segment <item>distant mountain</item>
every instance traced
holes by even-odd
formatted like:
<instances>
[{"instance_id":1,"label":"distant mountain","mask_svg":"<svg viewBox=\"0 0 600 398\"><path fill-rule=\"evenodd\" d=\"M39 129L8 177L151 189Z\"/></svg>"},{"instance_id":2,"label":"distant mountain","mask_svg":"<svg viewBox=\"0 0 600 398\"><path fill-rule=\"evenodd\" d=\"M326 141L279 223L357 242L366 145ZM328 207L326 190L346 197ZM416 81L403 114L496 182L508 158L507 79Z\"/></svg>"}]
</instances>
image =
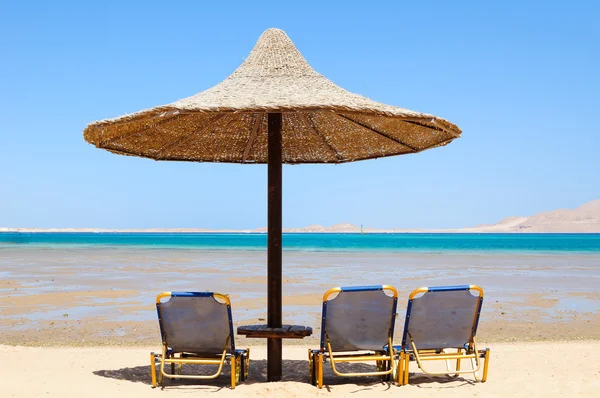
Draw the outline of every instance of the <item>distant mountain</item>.
<instances>
[{"instance_id":1,"label":"distant mountain","mask_svg":"<svg viewBox=\"0 0 600 398\"><path fill-rule=\"evenodd\" d=\"M296 233L307 232L327 232L327 228L321 225L315 224L309 226L301 228L294 228L284 229L284 232L292 232Z\"/></svg>"},{"instance_id":2,"label":"distant mountain","mask_svg":"<svg viewBox=\"0 0 600 398\"><path fill-rule=\"evenodd\" d=\"M388 229L364 228L363 232L368 233L436 232L489 233L520 232L557 233L561 232L584 233L600 233L600 199L585 204L574 210L562 209L540 213L529 217L515 216L507 217L495 224L486 224L468 228L427 230L423 229ZM326 227L319 225L312 225L304 228L284 229L284 232L339 232L354 233L362 231L360 227L349 223L345 223ZM259 231L266 232L266 228Z\"/></svg>"},{"instance_id":3,"label":"distant mountain","mask_svg":"<svg viewBox=\"0 0 600 398\"><path fill-rule=\"evenodd\" d=\"M454 232L463 233L495 233L522 232L553 233L600 233L600 200L594 200L583 205L576 209L561 209L540 213L527 217L513 216L505 218L497 223L480 225L473 227L454 229L389 229L363 228L362 233L410 233L429 232L450 233ZM267 232L267 228L260 228L252 230L214 230L194 228L170 229L113 229L79 228L45 229L39 228L0 228L0 232L16 231L23 232L168 232L186 232L190 233L215 232L244 232L263 233ZM361 232L361 227L348 223L343 223L327 227L317 224L301 228L293 228L283 229L283 232L310 233L354 233Z\"/></svg>"},{"instance_id":4,"label":"distant mountain","mask_svg":"<svg viewBox=\"0 0 600 398\"><path fill-rule=\"evenodd\" d=\"M561 209L539 213L535 215L527 217L508 217L493 225L482 225L470 228L465 228L454 230L452 232L522 232L557 233L561 232L600 233L600 200L595 200L582 205L574 210L568 209Z\"/></svg>"},{"instance_id":5,"label":"distant mountain","mask_svg":"<svg viewBox=\"0 0 600 398\"><path fill-rule=\"evenodd\" d=\"M284 228L282 232L293 233L314 233L339 232L337 233L346 232L360 232L360 227L349 223L345 223L341 224L337 224L329 227L325 227L321 225L315 224L306 227L298 228ZM253 232L267 232L267 228L261 228L253 230Z\"/></svg>"}]
</instances>

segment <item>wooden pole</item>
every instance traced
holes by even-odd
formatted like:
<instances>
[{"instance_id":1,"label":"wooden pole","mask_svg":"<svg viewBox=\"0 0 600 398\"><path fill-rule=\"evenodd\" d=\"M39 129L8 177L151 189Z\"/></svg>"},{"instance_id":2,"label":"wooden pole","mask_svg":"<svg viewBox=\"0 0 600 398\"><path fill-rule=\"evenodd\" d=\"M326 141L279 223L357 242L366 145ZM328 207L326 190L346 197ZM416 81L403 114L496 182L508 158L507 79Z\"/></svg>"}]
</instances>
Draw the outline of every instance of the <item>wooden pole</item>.
<instances>
[{"instance_id":1,"label":"wooden pole","mask_svg":"<svg viewBox=\"0 0 600 398\"><path fill-rule=\"evenodd\" d=\"M282 328L282 137L281 133L282 113L268 113L268 259L268 277L267 281L268 287L268 328ZM267 357L268 366L267 371L267 381L280 381L282 372L282 338L268 338L267 345L268 352Z\"/></svg>"}]
</instances>

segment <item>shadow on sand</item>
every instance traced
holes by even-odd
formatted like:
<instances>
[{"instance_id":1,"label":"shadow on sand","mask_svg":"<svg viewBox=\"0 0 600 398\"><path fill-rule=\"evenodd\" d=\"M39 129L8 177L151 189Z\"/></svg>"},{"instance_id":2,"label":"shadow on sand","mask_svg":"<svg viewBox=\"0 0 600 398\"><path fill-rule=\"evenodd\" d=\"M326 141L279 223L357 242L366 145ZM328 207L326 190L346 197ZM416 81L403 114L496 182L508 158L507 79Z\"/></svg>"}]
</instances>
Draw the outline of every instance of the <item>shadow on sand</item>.
<instances>
[{"instance_id":1,"label":"shadow on sand","mask_svg":"<svg viewBox=\"0 0 600 398\"><path fill-rule=\"evenodd\" d=\"M386 390L394 387L392 383L383 380L379 377L341 377L334 374L331 368L327 363L324 372L325 389L334 390L336 385L351 384L356 385L358 391L366 391L377 387L378 392L384 385ZM208 389L216 391L230 386L230 367L226 363L221 374L217 379L207 380L175 380L165 378L164 387L169 388L190 388ZM92 372L97 376L151 385L150 365L109 370L99 370ZM474 382L460 377L437 377L420 374L416 375L411 375L410 384L423 388L454 388L469 384L474 384ZM283 368L282 381L291 381L309 383L308 364L307 360L283 360ZM251 360L249 378L240 384L267 383L267 360ZM365 372L374 371L375 367L371 365L358 363L347 364L345 363L338 366L340 372ZM183 369L183 374L198 374L207 375L215 372L217 368L212 366L185 365Z\"/></svg>"},{"instance_id":2,"label":"shadow on sand","mask_svg":"<svg viewBox=\"0 0 600 398\"><path fill-rule=\"evenodd\" d=\"M150 365L108 370L99 370L92 372L98 376L120 380L143 383L149 385L151 384ZM382 381L380 377L341 377L334 374L330 367L326 365L324 376L326 387L342 384L356 384L367 389L369 386L382 385L391 386L391 383ZM209 380L174 380L165 378L165 387L187 386L228 388L230 380L230 366L225 363L221 375L215 379ZM291 381L309 383L308 368L308 360L283 360L283 366L282 381ZM246 384L263 383L267 382L267 360L251 360L248 379L242 383ZM183 374L198 374L207 375L215 372L217 368L212 366L185 365L183 369ZM375 366L353 363L355 364L341 364L339 371L348 372L366 372L375 370Z\"/></svg>"},{"instance_id":3,"label":"shadow on sand","mask_svg":"<svg viewBox=\"0 0 600 398\"><path fill-rule=\"evenodd\" d=\"M473 379L468 379L461 376L456 377L450 376L436 376L428 375L421 373L413 374L411 373L409 380L409 384L421 388L434 388L438 389L443 388L457 388L463 386L470 385L474 385L478 383Z\"/></svg>"}]
</instances>

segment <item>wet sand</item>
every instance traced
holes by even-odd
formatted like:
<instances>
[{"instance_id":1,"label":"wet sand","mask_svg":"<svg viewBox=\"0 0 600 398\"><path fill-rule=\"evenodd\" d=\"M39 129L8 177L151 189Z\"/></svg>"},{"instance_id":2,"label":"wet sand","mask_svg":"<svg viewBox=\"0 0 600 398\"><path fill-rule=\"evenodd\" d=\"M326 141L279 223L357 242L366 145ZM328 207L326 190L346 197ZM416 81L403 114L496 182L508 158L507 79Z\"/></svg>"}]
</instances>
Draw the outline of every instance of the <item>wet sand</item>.
<instances>
[{"instance_id":1,"label":"wet sand","mask_svg":"<svg viewBox=\"0 0 600 398\"><path fill-rule=\"evenodd\" d=\"M261 251L214 251L191 249L163 249L120 247L0 247L0 331L5 343L13 345L147 345L160 343L154 301L160 291L215 291L230 294L235 325L263 323L266 317L266 254ZM477 284L485 289L484 305L478 335L483 342L510 341L600 339L600 255L530 254L441 254L342 252L284 252L284 322L312 326L318 337L322 295L329 288L342 285L392 284L400 293L396 331L402 328L408 294L415 288L428 285ZM308 344L304 341L286 341L286 344ZM265 342L249 340L249 344L261 344Z\"/></svg>"}]
</instances>

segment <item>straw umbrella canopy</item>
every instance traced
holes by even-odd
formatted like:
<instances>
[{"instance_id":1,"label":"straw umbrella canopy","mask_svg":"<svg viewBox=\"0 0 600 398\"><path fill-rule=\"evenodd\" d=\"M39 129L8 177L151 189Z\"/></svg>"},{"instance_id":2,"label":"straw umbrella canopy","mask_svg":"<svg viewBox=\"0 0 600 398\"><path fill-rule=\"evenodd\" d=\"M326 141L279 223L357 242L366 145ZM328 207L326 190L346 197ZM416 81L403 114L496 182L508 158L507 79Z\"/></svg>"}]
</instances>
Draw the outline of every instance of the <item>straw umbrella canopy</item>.
<instances>
[{"instance_id":1,"label":"straw umbrella canopy","mask_svg":"<svg viewBox=\"0 0 600 398\"><path fill-rule=\"evenodd\" d=\"M343 89L315 71L307 62L282 30L269 28L261 36L245 61L226 79L215 86L197 94L171 103L115 118L90 123L84 130L84 139L99 148L118 154L170 161L245 163L268 163L268 325L274 328L281 327L281 164L340 163L397 155L410 154L445 145L461 135L461 130L455 125L438 117L376 102ZM268 339L269 380L279 380L281 373L281 339Z\"/></svg>"}]
</instances>

